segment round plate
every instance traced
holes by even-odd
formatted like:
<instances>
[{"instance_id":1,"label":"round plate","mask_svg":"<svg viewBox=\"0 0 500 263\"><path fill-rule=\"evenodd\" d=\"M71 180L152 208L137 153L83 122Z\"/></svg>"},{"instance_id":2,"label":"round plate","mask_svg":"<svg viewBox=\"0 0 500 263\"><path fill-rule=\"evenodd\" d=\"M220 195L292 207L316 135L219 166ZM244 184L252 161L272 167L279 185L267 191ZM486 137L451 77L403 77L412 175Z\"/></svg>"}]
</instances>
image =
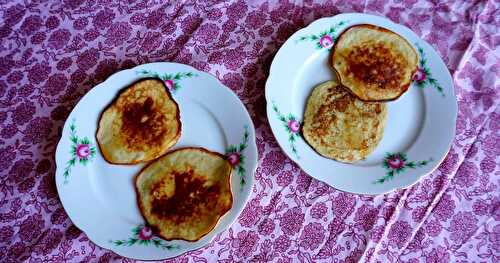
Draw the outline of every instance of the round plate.
<instances>
[{"instance_id":1,"label":"round plate","mask_svg":"<svg viewBox=\"0 0 500 263\"><path fill-rule=\"evenodd\" d=\"M257 161L257 152L254 126L246 109L236 95L212 76L185 65L173 63L154 63L142 65L116 73L87 93L73 110L65 123L61 138L56 151L56 183L58 192L64 208L75 225L87 234L90 239L99 246L109 249L120 255L136 259L149 260L163 259L173 257L208 244L216 235L229 227L241 212L248 199L252 188ZM215 228L208 234L196 242L190 242L177 240L167 241L151 235L138 209L134 184L134 177L144 165L112 165L104 160L96 143L95 134L100 114L115 97L120 89L144 77L158 77L162 79L179 105L182 125L181 138L173 149L190 146L198 146L229 155L235 160L231 183L233 198L233 205L230 211L221 218Z\"/></svg>"},{"instance_id":2,"label":"round plate","mask_svg":"<svg viewBox=\"0 0 500 263\"><path fill-rule=\"evenodd\" d=\"M342 191L363 194L381 194L397 188L407 187L415 183L423 176L433 171L446 156L455 134L455 125L457 113L457 104L451 76L444 63L435 50L408 28L394 23L385 18L365 14L351 13L320 19L292 35L283 45L274 58L266 85L267 116L275 137L284 152L308 174ZM340 33L349 27L357 24L372 24L394 31L408 40L419 54L419 71L409 90L395 102L388 102L388 116L383 138L375 150L365 160L352 164L341 163L321 156L303 140L300 134L300 126L308 96L316 85L328 80L337 79L330 65L331 49Z\"/></svg>"}]
</instances>

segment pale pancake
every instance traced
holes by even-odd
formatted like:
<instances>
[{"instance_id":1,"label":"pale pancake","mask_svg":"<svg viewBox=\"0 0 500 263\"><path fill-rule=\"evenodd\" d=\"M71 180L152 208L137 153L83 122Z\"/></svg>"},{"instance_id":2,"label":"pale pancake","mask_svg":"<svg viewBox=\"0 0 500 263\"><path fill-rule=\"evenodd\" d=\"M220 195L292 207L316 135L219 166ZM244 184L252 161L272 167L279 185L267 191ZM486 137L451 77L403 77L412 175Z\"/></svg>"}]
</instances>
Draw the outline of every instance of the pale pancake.
<instances>
[{"instance_id":1,"label":"pale pancake","mask_svg":"<svg viewBox=\"0 0 500 263\"><path fill-rule=\"evenodd\" d=\"M335 81L328 81L315 87L308 99L304 116L303 134L306 141L321 155L325 157L348 163L352 163L363 159L374 150L382 138L387 114L387 108L385 104L381 103L372 103L364 102L352 95Z\"/></svg>"},{"instance_id":2,"label":"pale pancake","mask_svg":"<svg viewBox=\"0 0 500 263\"><path fill-rule=\"evenodd\" d=\"M134 83L123 90L115 100L105 109L100 118L96 137L101 151L104 157L108 162L116 164L132 164L149 161L157 158L162 155L177 142L181 134L181 128L179 108L162 81L160 79L148 78Z\"/></svg>"},{"instance_id":3,"label":"pale pancake","mask_svg":"<svg viewBox=\"0 0 500 263\"><path fill-rule=\"evenodd\" d=\"M341 34L336 43L334 49L332 56L332 64L342 85L346 87L355 95L362 100L367 101L385 101L394 100L401 96L410 86L413 74L416 72L418 65L418 55L414 48L410 45L406 39L395 33L386 29L371 25L356 25L349 28Z\"/></svg>"},{"instance_id":4,"label":"pale pancake","mask_svg":"<svg viewBox=\"0 0 500 263\"><path fill-rule=\"evenodd\" d=\"M232 206L233 201L230 184L230 179L232 167L223 155L200 148L182 148L169 153L148 165L138 175L135 183L139 207L143 216L155 234L167 240L180 239L188 241L196 241L208 233L214 228L218 221Z\"/></svg>"}]
</instances>

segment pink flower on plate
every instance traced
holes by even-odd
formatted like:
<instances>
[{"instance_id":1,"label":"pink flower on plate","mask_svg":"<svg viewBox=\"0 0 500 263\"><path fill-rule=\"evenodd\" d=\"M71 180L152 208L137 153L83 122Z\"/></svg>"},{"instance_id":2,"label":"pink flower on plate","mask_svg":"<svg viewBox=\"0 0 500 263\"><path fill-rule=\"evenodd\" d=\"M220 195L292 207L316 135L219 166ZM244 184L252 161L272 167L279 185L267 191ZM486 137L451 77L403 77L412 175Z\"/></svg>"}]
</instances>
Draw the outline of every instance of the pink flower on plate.
<instances>
[{"instance_id":1,"label":"pink flower on plate","mask_svg":"<svg viewBox=\"0 0 500 263\"><path fill-rule=\"evenodd\" d=\"M320 44L323 48L327 48L333 45L333 39L328 35L324 35L324 36L320 38L319 42Z\"/></svg>"},{"instance_id":2,"label":"pink flower on plate","mask_svg":"<svg viewBox=\"0 0 500 263\"><path fill-rule=\"evenodd\" d=\"M418 82L422 82L426 80L427 76L424 69L422 68L418 68L417 71L413 77L413 81L414 80Z\"/></svg>"},{"instance_id":3,"label":"pink flower on plate","mask_svg":"<svg viewBox=\"0 0 500 263\"><path fill-rule=\"evenodd\" d=\"M300 128L300 124L297 120L293 119L291 120L289 120L287 126L288 124L288 127L291 131L292 133L296 133L298 132Z\"/></svg>"},{"instance_id":4,"label":"pink flower on plate","mask_svg":"<svg viewBox=\"0 0 500 263\"><path fill-rule=\"evenodd\" d=\"M397 169L403 168L402 167L404 166L404 162L400 157L399 155L395 155L387 161L388 164L390 168L398 170Z\"/></svg>"},{"instance_id":5,"label":"pink flower on plate","mask_svg":"<svg viewBox=\"0 0 500 263\"><path fill-rule=\"evenodd\" d=\"M165 84L169 91L173 91L174 89L174 84L173 80L169 79L165 80L164 79L164 84Z\"/></svg>"},{"instance_id":6,"label":"pink flower on plate","mask_svg":"<svg viewBox=\"0 0 500 263\"><path fill-rule=\"evenodd\" d=\"M79 159L87 159L89 157L90 153L90 146L87 144L80 144L77 146L76 153Z\"/></svg>"},{"instance_id":7,"label":"pink flower on plate","mask_svg":"<svg viewBox=\"0 0 500 263\"><path fill-rule=\"evenodd\" d=\"M152 237L153 236L152 231L149 227L143 227L140 231L138 235L139 239L144 240L150 240Z\"/></svg>"},{"instance_id":8,"label":"pink flower on plate","mask_svg":"<svg viewBox=\"0 0 500 263\"><path fill-rule=\"evenodd\" d=\"M231 164L233 166L237 166L240 162L240 154L236 152L232 152L234 153L230 153L227 158L228 158L228 160Z\"/></svg>"}]
</instances>

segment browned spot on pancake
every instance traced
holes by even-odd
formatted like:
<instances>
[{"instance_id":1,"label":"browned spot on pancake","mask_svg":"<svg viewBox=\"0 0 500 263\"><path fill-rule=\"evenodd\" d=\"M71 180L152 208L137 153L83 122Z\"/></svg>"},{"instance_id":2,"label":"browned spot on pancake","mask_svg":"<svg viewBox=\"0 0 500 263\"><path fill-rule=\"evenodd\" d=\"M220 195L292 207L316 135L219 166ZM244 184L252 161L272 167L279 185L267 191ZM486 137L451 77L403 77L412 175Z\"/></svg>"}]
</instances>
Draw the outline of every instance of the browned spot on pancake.
<instances>
[{"instance_id":1,"label":"browned spot on pancake","mask_svg":"<svg viewBox=\"0 0 500 263\"><path fill-rule=\"evenodd\" d=\"M163 136L167 131L165 126L166 118L157 108L152 98L147 97L146 99L127 102L124 103L123 113L122 118L123 124L121 128L121 131L127 139L125 141L130 149L141 150L146 148L150 145L153 145L161 143Z\"/></svg>"},{"instance_id":2,"label":"browned spot on pancake","mask_svg":"<svg viewBox=\"0 0 500 263\"><path fill-rule=\"evenodd\" d=\"M151 191L152 199L151 207L152 207L151 213L162 217L167 220L172 220L177 223L183 222L201 215L203 211L210 211L215 210L220 190L220 186L216 184L211 186L205 186L205 180L195 176L193 170L189 169L188 171L182 172L173 172L175 183L175 191L173 196L169 197L163 194L162 188L164 187L164 182L159 182L153 186Z\"/></svg>"},{"instance_id":3,"label":"browned spot on pancake","mask_svg":"<svg viewBox=\"0 0 500 263\"><path fill-rule=\"evenodd\" d=\"M360 113L361 117L366 118L372 118L376 117L376 114L372 111L374 110L369 109L371 110L364 110L360 111Z\"/></svg>"},{"instance_id":4,"label":"browned spot on pancake","mask_svg":"<svg viewBox=\"0 0 500 263\"><path fill-rule=\"evenodd\" d=\"M407 64L403 56L397 56L391 52L391 50L380 43L368 43L364 45L353 47L349 52L346 58L348 64L347 67L348 72L352 73L354 77L365 83L376 85L382 89L398 89L404 73L403 68Z\"/></svg>"},{"instance_id":5,"label":"browned spot on pancake","mask_svg":"<svg viewBox=\"0 0 500 263\"><path fill-rule=\"evenodd\" d=\"M319 137L321 137L327 134L331 124L335 122L337 118L336 113L341 112L345 112L349 104L353 103L355 98L347 92L342 90L338 87L328 89L328 94L326 95L328 103L325 103L321 105L317 113L314 115L313 120L314 126L311 132ZM334 94L340 94L340 97L334 98Z\"/></svg>"},{"instance_id":6,"label":"browned spot on pancake","mask_svg":"<svg viewBox=\"0 0 500 263\"><path fill-rule=\"evenodd\" d=\"M339 98L332 103L332 107L338 112L344 112L346 111L347 107L353 100L353 99L350 95L346 93L345 95Z\"/></svg>"},{"instance_id":7,"label":"browned spot on pancake","mask_svg":"<svg viewBox=\"0 0 500 263\"><path fill-rule=\"evenodd\" d=\"M314 117L314 128L312 129L312 133L320 136L326 135L330 125L336 118L335 114L333 114L334 112L334 108L332 104L323 104L320 108L316 115Z\"/></svg>"}]
</instances>

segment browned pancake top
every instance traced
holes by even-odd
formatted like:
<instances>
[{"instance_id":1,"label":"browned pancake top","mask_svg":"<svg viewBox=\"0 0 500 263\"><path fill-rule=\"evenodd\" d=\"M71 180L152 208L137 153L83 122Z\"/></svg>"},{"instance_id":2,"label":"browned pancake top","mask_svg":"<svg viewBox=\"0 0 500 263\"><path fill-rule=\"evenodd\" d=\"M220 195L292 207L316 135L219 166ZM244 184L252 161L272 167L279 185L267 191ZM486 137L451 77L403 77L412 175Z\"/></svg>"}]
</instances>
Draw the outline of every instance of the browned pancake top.
<instances>
[{"instance_id":1,"label":"browned pancake top","mask_svg":"<svg viewBox=\"0 0 500 263\"><path fill-rule=\"evenodd\" d=\"M310 132L316 136L321 137L327 135L329 125L336 119L336 115L328 114L335 111L340 112L344 112L346 109L348 104L352 102L354 98L349 93L345 91L339 86L335 86L328 89L327 101L331 101L331 103L321 105L318 113L314 117L313 122L319 124L313 128ZM337 93L342 94L340 98L332 98Z\"/></svg>"},{"instance_id":2,"label":"browned pancake top","mask_svg":"<svg viewBox=\"0 0 500 263\"><path fill-rule=\"evenodd\" d=\"M349 104L353 103L357 98L353 95L352 95L340 86L336 86L328 88L328 94L326 98L327 103L321 105L318 112L313 116L313 122L318 125L312 128L310 132L312 136L316 136L321 138L327 135L329 127L332 123L336 121L337 115L331 113L333 112L342 113L346 111ZM375 103L373 104L367 104L366 107L374 109L371 111L366 111L361 113L362 118L374 118L381 113L382 109L380 104ZM345 123L345 125L353 125L356 123ZM378 127L379 123L375 123L375 127Z\"/></svg>"},{"instance_id":3,"label":"browned pancake top","mask_svg":"<svg viewBox=\"0 0 500 263\"><path fill-rule=\"evenodd\" d=\"M233 201L230 182L231 178L232 167L224 155L201 148L181 148L168 153L145 167L137 176L135 183L139 208L146 221L155 234L167 240L180 239L188 241L196 241L213 229L220 218L231 209Z\"/></svg>"},{"instance_id":4,"label":"browned pancake top","mask_svg":"<svg viewBox=\"0 0 500 263\"><path fill-rule=\"evenodd\" d=\"M315 87L308 98L304 115L303 135L305 140L322 156L344 162L351 163L363 159L374 150L376 146L382 137L386 114L386 104L365 102L360 100L335 81L328 81Z\"/></svg>"},{"instance_id":5,"label":"browned pancake top","mask_svg":"<svg viewBox=\"0 0 500 263\"><path fill-rule=\"evenodd\" d=\"M333 48L332 59L332 65L338 78L343 86L347 88L350 92L363 101L380 102L394 100L398 98L407 91L411 83L411 79L418 66L418 55L410 43L403 37L389 30L376 26L364 24L354 25L342 32Z\"/></svg>"},{"instance_id":6,"label":"browned pancake top","mask_svg":"<svg viewBox=\"0 0 500 263\"><path fill-rule=\"evenodd\" d=\"M154 100L149 97L138 99L133 98L133 99L125 97L122 103L119 103L119 107L123 107L122 122L121 131L127 139L125 142L128 148L134 150L142 150L151 145L159 144L168 130L168 126L165 124L167 120L164 114L159 110L157 105L155 105Z\"/></svg>"},{"instance_id":7,"label":"browned pancake top","mask_svg":"<svg viewBox=\"0 0 500 263\"><path fill-rule=\"evenodd\" d=\"M133 164L152 160L162 155L180 139L181 127L179 108L160 79L147 78L136 81L119 92L115 100L108 105L101 115L96 133L96 138L104 158L109 162L115 164Z\"/></svg>"},{"instance_id":8,"label":"browned pancake top","mask_svg":"<svg viewBox=\"0 0 500 263\"><path fill-rule=\"evenodd\" d=\"M353 74L355 78L364 83L376 85L381 89L400 89L400 83L402 80L404 66L406 63L404 56L397 56L381 43L371 43L371 44L356 46L351 49L346 57L347 66L347 70Z\"/></svg>"},{"instance_id":9,"label":"browned pancake top","mask_svg":"<svg viewBox=\"0 0 500 263\"><path fill-rule=\"evenodd\" d=\"M152 197L151 208L151 213L166 220L171 220L177 223L181 223L187 221L192 221L193 218L200 217L204 213L201 207L205 207L205 211L211 211L216 208L220 188L218 184L207 186L206 181L195 175L192 169L190 169L184 172L173 172L175 183L175 191L172 197L168 197L161 193L165 182L161 181L155 184L152 188L150 193Z\"/></svg>"}]
</instances>

